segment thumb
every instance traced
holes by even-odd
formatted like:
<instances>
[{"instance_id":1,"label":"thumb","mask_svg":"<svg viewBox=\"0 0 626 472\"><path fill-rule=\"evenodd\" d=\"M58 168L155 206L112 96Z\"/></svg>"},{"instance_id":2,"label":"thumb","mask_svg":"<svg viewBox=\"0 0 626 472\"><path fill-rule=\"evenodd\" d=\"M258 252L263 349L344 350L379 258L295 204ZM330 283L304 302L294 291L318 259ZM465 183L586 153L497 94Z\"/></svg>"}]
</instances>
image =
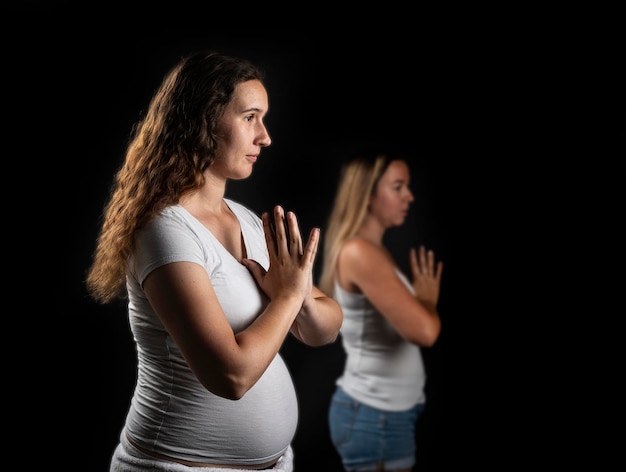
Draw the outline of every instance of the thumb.
<instances>
[{"instance_id":1,"label":"thumb","mask_svg":"<svg viewBox=\"0 0 626 472\"><path fill-rule=\"evenodd\" d=\"M241 262L251 273L257 282L257 283L261 283L263 278L266 273L265 269L256 261L251 259L243 258Z\"/></svg>"}]
</instances>

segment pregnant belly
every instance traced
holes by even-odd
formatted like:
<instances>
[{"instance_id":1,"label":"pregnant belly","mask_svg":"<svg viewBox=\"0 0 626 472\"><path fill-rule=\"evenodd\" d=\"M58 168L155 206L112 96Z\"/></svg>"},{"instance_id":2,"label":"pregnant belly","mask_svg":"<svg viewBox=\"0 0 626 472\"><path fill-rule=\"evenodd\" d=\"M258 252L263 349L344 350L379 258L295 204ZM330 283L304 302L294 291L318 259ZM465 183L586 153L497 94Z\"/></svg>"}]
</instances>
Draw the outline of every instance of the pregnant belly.
<instances>
[{"instance_id":1,"label":"pregnant belly","mask_svg":"<svg viewBox=\"0 0 626 472\"><path fill-rule=\"evenodd\" d=\"M133 401L127 422L127 430L129 437L161 454L192 462L235 464L259 463L279 457L293 440L298 422L298 407L296 393L291 376L282 358L278 355L261 379L239 400L230 400L211 394L199 384L187 389L177 391L158 402L151 402L149 396L139 388Z\"/></svg>"}]
</instances>

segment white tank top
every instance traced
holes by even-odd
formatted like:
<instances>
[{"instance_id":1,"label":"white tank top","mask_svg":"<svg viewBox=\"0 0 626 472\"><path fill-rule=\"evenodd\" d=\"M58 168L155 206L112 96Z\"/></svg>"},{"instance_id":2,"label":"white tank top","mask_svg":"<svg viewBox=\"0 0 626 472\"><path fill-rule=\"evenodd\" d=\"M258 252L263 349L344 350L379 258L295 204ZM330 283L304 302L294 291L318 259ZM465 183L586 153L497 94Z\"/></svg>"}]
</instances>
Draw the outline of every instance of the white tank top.
<instances>
[{"instance_id":1,"label":"white tank top","mask_svg":"<svg viewBox=\"0 0 626 472\"><path fill-rule=\"evenodd\" d=\"M420 347L408 342L399 335L385 317L381 315L363 294L350 293L342 289L339 284L335 283L335 298L343 309L344 319L341 331L341 341L346 354L344 371L336 383L351 396L364 404L387 411L403 411L425 401L424 389L426 378ZM413 293L413 287L401 272L397 271L398 275Z\"/></svg>"}]
</instances>

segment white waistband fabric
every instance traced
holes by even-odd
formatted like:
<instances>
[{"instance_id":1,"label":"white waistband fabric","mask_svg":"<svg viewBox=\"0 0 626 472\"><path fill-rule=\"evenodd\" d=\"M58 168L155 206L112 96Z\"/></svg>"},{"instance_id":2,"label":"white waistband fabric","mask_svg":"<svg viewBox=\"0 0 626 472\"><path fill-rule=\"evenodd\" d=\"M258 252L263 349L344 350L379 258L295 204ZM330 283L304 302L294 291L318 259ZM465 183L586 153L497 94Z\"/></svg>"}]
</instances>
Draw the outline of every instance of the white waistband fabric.
<instances>
[{"instance_id":1,"label":"white waistband fabric","mask_svg":"<svg viewBox=\"0 0 626 472\"><path fill-rule=\"evenodd\" d=\"M250 469L216 468L214 467L192 467L174 462L160 460L143 453L129 444L123 432L120 437L120 441L113 454L110 466L110 472L144 472L148 471L153 472L251 472ZM281 472L293 472L293 451L291 445L278 460L274 467L266 470Z\"/></svg>"}]
</instances>

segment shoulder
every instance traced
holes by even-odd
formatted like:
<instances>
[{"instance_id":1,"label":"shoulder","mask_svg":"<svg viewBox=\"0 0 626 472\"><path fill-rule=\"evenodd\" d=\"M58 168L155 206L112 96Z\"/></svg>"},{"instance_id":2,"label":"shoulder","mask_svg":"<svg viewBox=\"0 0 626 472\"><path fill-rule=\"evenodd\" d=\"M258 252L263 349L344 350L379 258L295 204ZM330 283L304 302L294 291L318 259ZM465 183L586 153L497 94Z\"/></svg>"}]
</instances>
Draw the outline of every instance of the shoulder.
<instances>
[{"instance_id":1,"label":"shoulder","mask_svg":"<svg viewBox=\"0 0 626 472\"><path fill-rule=\"evenodd\" d=\"M139 236L177 233L180 232L190 232L196 234L199 230L199 222L180 205L172 205L166 207L153 216L138 233Z\"/></svg>"},{"instance_id":2,"label":"shoulder","mask_svg":"<svg viewBox=\"0 0 626 472\"><path fill-rule=\"evenodd\" d=\"M160 211L149 220L136 234L137 242L148 246L163 245L170 247L179 243L188 243L190 240L199 241L203 228L199 222L181 206L173 205L165 208Z\"/></svg>"},{"instance_id":3,"label":"shoulder","mask_svg":"<svg viewBox=\"0 0 626 472\"><path fill-rule=\"evenodd\" d=\"M354 237L345 242L339 256L341 265L347 264L363 270L387 267L393 268L394 264L386 248L359 237Z\"/></svg>"},{"instance_id":4,"label":"shoulder","mask_svg":"<svg viewBox=\"0 0 626 472\"><path fill-rule=\"evenodd\" d=\"M360 257L365 256L382 257L387 253L386 249L367 240L359 237L353 237L345 242L342 249L341 254L350 257Z\"/></svg>"},{"instance_id":5,"label":"shoulder","mask_svg":"<svg viewBox=\"0 0 626 472\"><path fill-rule=\"evenodd\" d=\"M183 208L179 206L170 206L162 210L157 214L137 233L135 246L129 267L141 283L150 272L160 266L179 261L189 261L203 264L207 257L207 251L210 251L211 246L203 242L202 232L206 230ZM205 237L206 242L211 240Z\"/></svg>"},{"instance_id":6,"label":"shoulder","mask_svg":"<svg viewBox=\"0 0 626 472\"><path fill-rule=\"evenodd\" d=\"M367 293L381 287L381 281L391 280L396 272L394 262L386 248L361 238L356 237L345 242L339 255L338 264L338 283L345 290L352 293Z\"/></svg>"},{"instance_id":7,"label":"shoulder","mask_svg":"<svg viewBox=\"0 0 626 472\"><path fill-rule=\"evenodd\" d=\"M178 226L186 224L187 220L185 216L186 210L180 206L172 205L164 208L152 217L150 219L146 224L143 230L145 232L157 231L169 226Z\"/></svg>"}]
</instances>

